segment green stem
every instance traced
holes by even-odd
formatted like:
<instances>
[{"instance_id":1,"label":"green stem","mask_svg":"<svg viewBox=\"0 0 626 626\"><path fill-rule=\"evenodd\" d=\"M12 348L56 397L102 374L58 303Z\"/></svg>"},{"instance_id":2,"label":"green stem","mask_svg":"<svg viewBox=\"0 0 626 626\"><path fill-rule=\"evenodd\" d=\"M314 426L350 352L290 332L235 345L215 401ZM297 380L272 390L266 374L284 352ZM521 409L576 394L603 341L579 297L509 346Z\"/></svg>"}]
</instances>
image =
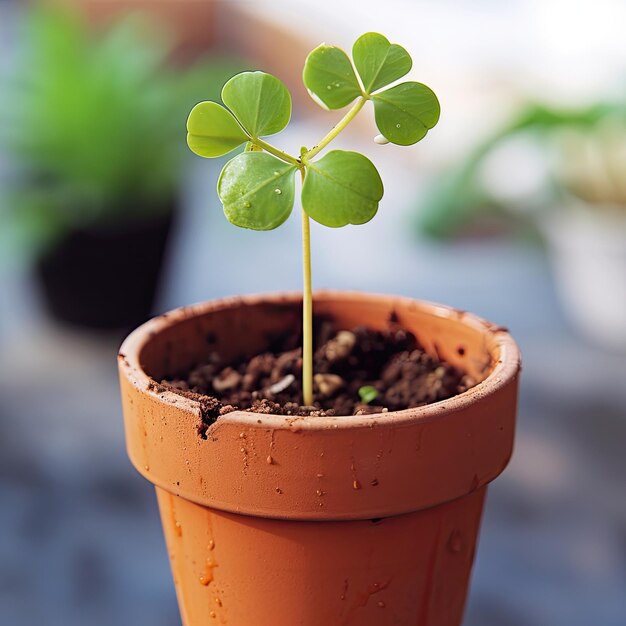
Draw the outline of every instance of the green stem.
<instances>
[{"instance_id":1,"label":"green stem","mask_svg":"<svg viewBox=\"0 0 626 626\"><path fill-rule=\"evenodd\" d=\"M307 406L312 406L313 402L313 333L312 300L311 256L310 233L310 222L308 214L302 208L302 248L303 270L303 346L302 381L303 403ZM368 97L364 95L359 98L348 112L318 144L302 155L301 159L297 159L273 146L261 139L252 140L254 144L283 161L298 167L304 185L306 163L308 159L313 158L331 142L339 133L343 131L359 112L367 101Z\"/></svg>"},{"instance_id":2,"label":"green stem","mask_svg":"<svg viewBox=\"0 0 626 626\"><path fill-rule=\"evenodd\" d=\"M262 148L267 152L271 154L284 161L293 165L300 166L300 162L296 158L277 148L263 140L259 138L255 139L251 139L252 143Z\"/></svg>"},{"instance_id":3,"label":"green stem","mask_svg":"<svg viewBox=\"0 0 626 626\"><path fill-rule=\"evenodd\" d=\"M333 128L321 141L310 150L303 155L302 160L304 162L314 157L323 149L350 123L363 107L368 99L366 96L361 96L355 103L345 116Z\"/></svg>"},{"instance_id":4,"label":"green stem","mask_svg":"<svg viewBox=\"0 0 626 626\"><path fill-rule=\"evenodd\" d=\"M311 260L310 237L310 222L308 214L302 208L302 247L303 269L303 354L302 377L303 399L304 405L309 406L313 405L313 339L312 302ZM303 167L300 171L304 183L305 173Z\"/></svg>"}]
</instances>

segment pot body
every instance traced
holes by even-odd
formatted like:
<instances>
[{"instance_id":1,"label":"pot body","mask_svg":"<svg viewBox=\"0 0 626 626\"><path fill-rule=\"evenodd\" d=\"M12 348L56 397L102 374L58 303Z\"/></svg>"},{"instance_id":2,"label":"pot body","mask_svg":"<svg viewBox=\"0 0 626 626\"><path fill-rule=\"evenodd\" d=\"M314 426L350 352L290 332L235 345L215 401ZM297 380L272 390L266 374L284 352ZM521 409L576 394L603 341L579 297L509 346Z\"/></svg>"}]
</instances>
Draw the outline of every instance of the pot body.
<instances>
[{"instance_id":1,"label":"pot body","mask_svg":"<svg viewBox=\"0 0 626 626\"><path fill-rule=\"evenodd\" d=\"M47 308L55 319L75 326L98 329L128 329L148 319L154 302L175 211L168 210L135 220L116 222L107 225L99 224L69 232L60 242L38 259L35 270Z\"/></svg>"},{"instance_id":2,"label":"pot body","mask_svg":"<svg viewBox=\"0 0 626 626\"><path fill-rule=\"evenodd\" d=\"M186 61L202 55L216 43L216 15L217 3L213 0L62 0L67 4L84 13L90 21L98 25L106 25L115 19L128 14L143 12L158 24L166 28L174 37L175 48L173 54L174 58L179 61Z\"/></svg>"},{"instance_id":3,"label":"pot body","mask_svg":"<svg viewBox=\"0 0 626 626\"><path fill-rule=\"evenodd\" d=\"M403 327L414 332L424 347L467 371L481 383L457 397L425 407L377 415L324 418L296 418L236 412L221 417L208 429L205 440L198 433L203 408L197 403L158 388L153 382L195 364L214 349L226 360L261 352L275 334L300 320L301 297L294 295L225 300L176 311L147 323L126 339L119 357L128 452L136 468L155 484L184 626L202 626L213 623L240 626L460 626L487 484L505 468L512 449L520 356L507 332L464 312L401 298L344 293L317 293L315 299L315 314L334 318L339 327L348 328L361 324L384 329L392 313Z\"/></svg>"},{"instance_id":4,"label":"pot body","mask_svg":"<svg viewBox=\"0 0 626 626\"><path fill-rule=\"evenodd\" d=\"M159 506L184 626L202 626L210 623L249 626L457 626L461 624L486 488L450 502L421 511L391 517L348 521L303 521L281 520L227 513L196 504L157 487Z\"/></svg>"},{"instance_id":5,"label":"pot body","mask_svg":"<svg viewBox=\"0 0 626 626\"><path fill-rule=\"evenodd\" d=\"M556 212L541 222L542 230L548 244L553 270L562 302L569 319L582 335L601 346L614 350L626 351L626 212L620 207L587 206L573 203L574 205Z\"/></svg>"}]
</instances>

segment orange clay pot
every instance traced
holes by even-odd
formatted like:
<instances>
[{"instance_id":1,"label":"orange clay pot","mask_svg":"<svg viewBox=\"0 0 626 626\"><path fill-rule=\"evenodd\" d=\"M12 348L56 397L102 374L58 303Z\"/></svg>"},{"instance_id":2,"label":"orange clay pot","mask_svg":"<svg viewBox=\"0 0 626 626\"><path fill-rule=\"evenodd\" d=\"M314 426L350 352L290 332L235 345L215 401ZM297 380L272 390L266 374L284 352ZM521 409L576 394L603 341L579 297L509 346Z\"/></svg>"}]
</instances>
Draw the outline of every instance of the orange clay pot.
<instances>
[{"instance_id":1,"label":"orange clay pot","mask_svg":"<svg viewBox=\"0 0 626 626\"><path fill-rule=\"evenodd\" d=\"M300 322L300 295L282 295L226 299L177 310L146 323L129 336L121 348L119 361L128 453L137 470L155 484L184 626L460 626L487 484L504 470L512 451L520 360L516 345L506 331L463 311L403 298L339 292L319 292L314 299L316 315L331 316L342 329L362 325L384 329L393 311L402 326L415 334L424 347L483 381L455 398L416 409L365 416L302 418L235 412L223 416L209 428L207 440L200 437L201 405L169 392L160 392L151 382L188 368L217 350L225 361L263 351L269 338Z\"/></svg>"}]
</instances>

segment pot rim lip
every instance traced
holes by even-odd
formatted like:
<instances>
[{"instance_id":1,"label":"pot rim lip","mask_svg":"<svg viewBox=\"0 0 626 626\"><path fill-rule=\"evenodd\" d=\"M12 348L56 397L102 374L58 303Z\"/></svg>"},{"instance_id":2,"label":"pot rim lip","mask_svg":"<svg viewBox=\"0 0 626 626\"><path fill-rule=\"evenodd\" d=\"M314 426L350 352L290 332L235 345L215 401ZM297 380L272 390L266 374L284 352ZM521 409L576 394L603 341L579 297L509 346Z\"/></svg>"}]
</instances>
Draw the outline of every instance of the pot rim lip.
<instances>
[{"instance_id":1,"label":"pot rim lip","mask_svg":"<svg viewBox=\"0 0 626 626\"><path fill-rule=\"evenodd\" d=\"M451 398L422 406L402 410L360 415L312 417L308 416L288 416L236 410L219 417L209 428L209 431L226 421L244 426L270 428L293 428L297 425L297 430L313 430L381 426L392 424L396 426L418 420L425 422L458 412L482 398L492 395L515 379L521 367L521 354L516 342L505 327L494 324L472 313L446 305L405 296L355 291L333 290L315 290L312 301L319 300L387 300L412 306L443 318L453 318L490 337L494 343L490 351L499 350L499 355L486 378L469 389ZM302 302L302 292L276 292L274 293L224 297L177 308L152 318L132 331L123 342L118 353L121 371L134 386L153 396L163 404L200 414L200 403L170 391L158 391L155 386L159 384L142 369L139 356L143 348L156 334L173 325L198 315L230 308L237 305L282 304Z\"/></svg>"}]
</instances>

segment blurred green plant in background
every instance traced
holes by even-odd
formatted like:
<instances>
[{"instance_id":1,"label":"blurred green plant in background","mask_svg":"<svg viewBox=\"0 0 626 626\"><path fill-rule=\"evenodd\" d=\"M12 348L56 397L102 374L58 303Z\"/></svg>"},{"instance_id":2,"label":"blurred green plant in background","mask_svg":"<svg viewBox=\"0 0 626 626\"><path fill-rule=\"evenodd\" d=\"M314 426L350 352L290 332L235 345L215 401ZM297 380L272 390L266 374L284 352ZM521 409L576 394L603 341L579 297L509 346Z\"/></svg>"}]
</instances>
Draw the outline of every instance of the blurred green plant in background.
<instances>
[{"instance_id":1,"label":"blurred green plant in background","mask_svg":"<svg viewBox=\"0 0 626 626\"><path fill-rule=\"evenodd\" d=\"M419 231L435 238L449 238L476 227L480 223L519 221L520 216L532 224L537 214L556 206L587 204L601 206L605 209L626 211L626 103L606 102L576 109L560 109L539 103L525 105L514 118L482 141L461 161L440 177L423 200L418 219ZM489 164L502 159L504 150L515 142L524 144L524 158L510 160L495 173L484 172ZM537 170L538 176L522 190L513 181L525 174L519 170L526 168Z\"/></svg>"},{"instance_id":2,"label":"blurred green plant in background","mask_svg":"<svg viewBox=\"0 0 626 626\"><path fill-rule=\"evenodd\" d=\"M234 61L206 60L185 68L172 67L168 62L170 39L143 15L126 16L99 33L92 32L82 18L66 9L39 6L24 10L17 61L0 79L0 149L9 164L0 183L0 217L5 249L34 252L51 248L73 229L130 220L172 209L183 176L182 164L186 151L182 121L191 105L204 98L218 95L222 83L238 66Z\"/></svg>"}]
</instances>

